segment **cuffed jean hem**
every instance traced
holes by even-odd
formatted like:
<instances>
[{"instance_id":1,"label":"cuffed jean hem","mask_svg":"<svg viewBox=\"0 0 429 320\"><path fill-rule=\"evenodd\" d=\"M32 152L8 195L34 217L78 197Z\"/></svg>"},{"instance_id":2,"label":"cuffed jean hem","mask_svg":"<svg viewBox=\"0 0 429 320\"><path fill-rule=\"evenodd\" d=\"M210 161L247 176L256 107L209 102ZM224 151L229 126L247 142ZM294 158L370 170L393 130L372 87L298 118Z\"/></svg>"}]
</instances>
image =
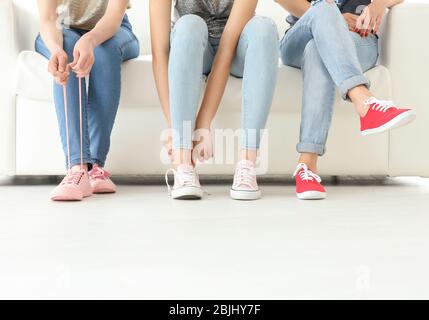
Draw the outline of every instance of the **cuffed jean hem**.
<instances>
[{"instance_id":1,"label":"cuffed jean hem","mask_svg":"<svg viewBox=\"0 0 429 320\"><path fill-rule=\"evenodd\" d=\"M326 149L325 145L319 144L309 143L305 143L301 142L297 145L297 149L296 147L298 153L308 153L319 154L317 155L322 156L325 154L326 150Z\"/></svg>"},{"instance_id":2,"label":"cuffed jean hem","mask_svg":"<svg viewBox=\"0 0 429 320\"><path fill-rule=\"evenodd\" d=\"M90 163L94 165L96 164L97 165L102 168L105 166L105 161L101 161L100 159L92 159Z\"/></svg>"},{"instance_id":3,"label":"cuffed jean hem","mask_svg":"<svg viewBox=\"0 0 429 320\"><path fill-rule=\"evenodd\" d=\"M364 85L369 89L371 85L370 81L364 76L362 75L357 75L359 76L354 76L342 82L339 87L340 92L343 99L344 100L349 101L349 99L348 94L350 90L358 86L363 85Z\"/></svg>"},{"instance_id":4,"label":"cuffed jean hem","mask_svg":"<svg viewBox=\"0 0 429 320\"><path fill-rule=\"evenodd\" d=\"M182 144L174 145L173 143L172 149L175 150L192 150L193 148L193 146L188 144Z\"/></svg>"},{"instance_id":5,"label":"cuffed jean hem","mask_svg":"<svg viewBox=\"0 0 429 320\"><path fill-rule=\"evenodd\" d=\"M70 167L77 166L75 165L79 165L81 164L81 160L80 157L76 159L71 159ZM85 158L84 156L82 163L85 164L93 164L93 160L88 158ZM66 168L67 166L67 160L66 162Z\"/></svg>"}]
</instances>

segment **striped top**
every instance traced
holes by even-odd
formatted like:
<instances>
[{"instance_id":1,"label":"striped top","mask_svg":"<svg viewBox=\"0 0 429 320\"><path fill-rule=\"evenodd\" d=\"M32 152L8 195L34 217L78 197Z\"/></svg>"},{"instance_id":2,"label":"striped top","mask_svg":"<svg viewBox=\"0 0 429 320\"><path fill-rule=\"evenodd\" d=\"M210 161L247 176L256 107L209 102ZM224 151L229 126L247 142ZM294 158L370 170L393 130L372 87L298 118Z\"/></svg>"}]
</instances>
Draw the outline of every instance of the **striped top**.
<instances>
[{"instance_id":1,"label":"striped top","mask_svg":"<svg viewBox=\"0 0 429 320\"><path fill-rule=\"evenodd\" d=\"M109 0L58 0L59 10L59 14L61 21L65 26L85 30L89 30L93 29L98 22L104 15L108 5Z\"/></svg>"},{"instance_id":2,"label":"striped top","mask_svg":"<svg viewBox=\"0 0 429 320\"><path fill-rule=\"evenodd\" d=\"M231 12L233 6L234 0L174 0L174 18L173 23L179 19L182 16L189 14L194 14L199 16L205 20L207 24L209 32L209 36L213 38L220 38L222 34Z\"/></svg>"}]
</instances>

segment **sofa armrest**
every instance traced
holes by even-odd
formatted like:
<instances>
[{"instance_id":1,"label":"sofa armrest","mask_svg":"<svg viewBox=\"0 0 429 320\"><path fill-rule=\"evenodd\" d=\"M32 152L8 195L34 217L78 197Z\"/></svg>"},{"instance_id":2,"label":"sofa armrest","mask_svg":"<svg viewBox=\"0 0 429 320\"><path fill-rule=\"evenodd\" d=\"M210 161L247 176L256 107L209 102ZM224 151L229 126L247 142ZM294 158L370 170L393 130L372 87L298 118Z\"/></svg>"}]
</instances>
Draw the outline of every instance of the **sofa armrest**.
<instances>
[{"instance_id":1,"label":"sofa armrest","mask_svg":"<svg viewBox=\"0 0 429 320\"><path fill-rule=\"evenodd\" d=\"M12 0L2 0L0 3L0 42L2 45L2 49L0 53L0 68L2 75L0 78L0 163L0 175L10 175L14 174L15 164L15 123L13 102L15 61L17 56L17 52L15 43L13 7Z\"/></svg>"},{"instance_id":2,"label":"sofa armrest","mask_svg":"<svg viewBox=\"0 0 429 320\"><path fill-rule=\"evenodd\" d=\"M389 159L389 174L393 176L406 175L429 176L429 94L429 40L427 24L429 20L429 3L407 3L396 6L389 12L382 36L380 62L389 69L391 76L391 98L399 105L412 107L417 113L417 120L409 126L390 132Z\"/></svg>"}]
</instances>

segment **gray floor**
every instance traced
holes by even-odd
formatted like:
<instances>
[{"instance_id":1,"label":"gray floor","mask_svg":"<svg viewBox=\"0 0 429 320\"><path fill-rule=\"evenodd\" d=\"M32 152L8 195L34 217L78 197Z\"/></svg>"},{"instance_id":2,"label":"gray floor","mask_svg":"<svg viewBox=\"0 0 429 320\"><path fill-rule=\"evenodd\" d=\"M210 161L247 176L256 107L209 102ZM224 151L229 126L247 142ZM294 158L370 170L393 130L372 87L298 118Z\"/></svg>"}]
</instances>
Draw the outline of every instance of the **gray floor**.
<instances>
[{"instance_id":1,"label":"gray floor","mask_svg":"<svg viewBox=\"0 0 429 320\"><path fill-rule=\"evenodd\" d=\"M242 299L324 298L429 298L429 180L417 178L401 178L386 180L358 180L350 178L328 185L329 197L326 201L304 202L295 199L293 184L276 181L262 185L265 198L256 202L236 202L228 198L228 184L205 185L211 195L199 202L172 201L167 198L165 185L141 185L122 179L118 194L113 196L94 196L81 203L52 203L46 198L53 187L47 179L4 181L0 183L0 298L61 298Z\"/></svg>"}]
</instances>

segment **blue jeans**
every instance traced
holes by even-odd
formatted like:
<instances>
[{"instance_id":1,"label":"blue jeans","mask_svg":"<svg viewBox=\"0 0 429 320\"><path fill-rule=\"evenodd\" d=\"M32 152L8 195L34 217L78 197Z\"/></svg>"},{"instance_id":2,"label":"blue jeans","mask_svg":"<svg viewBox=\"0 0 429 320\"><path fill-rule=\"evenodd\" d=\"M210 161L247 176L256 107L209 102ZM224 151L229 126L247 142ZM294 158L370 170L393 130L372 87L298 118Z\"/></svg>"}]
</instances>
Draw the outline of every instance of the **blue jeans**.
<instances>
[{"instance_id":1,"label":"blue jeans","mask_svg":"<svg viewBox=\"0 0 429 320\"><path fill-rule=\"evenodd\" d=\"M171 34L171 44L169 66L170 105L173 130L173 149L192 149L192 133L195 128L195 121L201 94L203 76L209 74L219 45L219 39L209 38L208 29L205 21L197 15L185 15L176 22ZM245 27L238 43L236 55L232 63L231 74L236 77L243 78L242 126L244 133L241 138L241 148L246 149L258 149L260 144L261 132L264 129L272 102L277 79L279 50L277 29L275 24L271 19L262 17L253 17Z\"/></svg>"},{"instance_id":2,"label":"blue jeans","mask_svg":"<svg viewBox=\"0 0 429 320\"><path fill-rule=\"evenodd\" d=\"M131 25L126 15L120 29L112 38L95 48L94 52L95 62L89 76L88 91L83 89L83 162L89 164L97 164L102 167L104 166L110 146L110 138L119 104L121 88L121 62L137 57L139 53L139 43L132 31ZM80 164L80 138L78 80L74 73L71 72L67 85L70 144L70 166ZM67 144L65 122L63 88L54 82L53 93L57 116L64 153L67 158ZM73 61L73 50L76 43L87 31L75 29L63 29L64 49L69 57L69 62ZM39 34L36 40L35 47L36 51L49 59L51 54ZM82 89L86 87L86 82L83 78Z\"/></svg>"},{"instance_id":3,"label":"blue jeans","mask_svg":"<svg viewBox=\"0 0 429 320\"><path fill-rule=\"evenodd\" d=\"M320 0L313 3L311 7L285 35L281 42L281 56L283 63L289 66L302 69L304 83L300 141L296 149L300 153L315 153L321 155L325 153L328 134L331 123L336 94L337 86L343 99L347 99L350 90L360 85L370 86L370 81L362 74L376 65L378 57L378 38L374 34L362 39L357 33L350 32L344 18L335 3L329 3L324 0Z\"/></svg>"}]
</instances>

